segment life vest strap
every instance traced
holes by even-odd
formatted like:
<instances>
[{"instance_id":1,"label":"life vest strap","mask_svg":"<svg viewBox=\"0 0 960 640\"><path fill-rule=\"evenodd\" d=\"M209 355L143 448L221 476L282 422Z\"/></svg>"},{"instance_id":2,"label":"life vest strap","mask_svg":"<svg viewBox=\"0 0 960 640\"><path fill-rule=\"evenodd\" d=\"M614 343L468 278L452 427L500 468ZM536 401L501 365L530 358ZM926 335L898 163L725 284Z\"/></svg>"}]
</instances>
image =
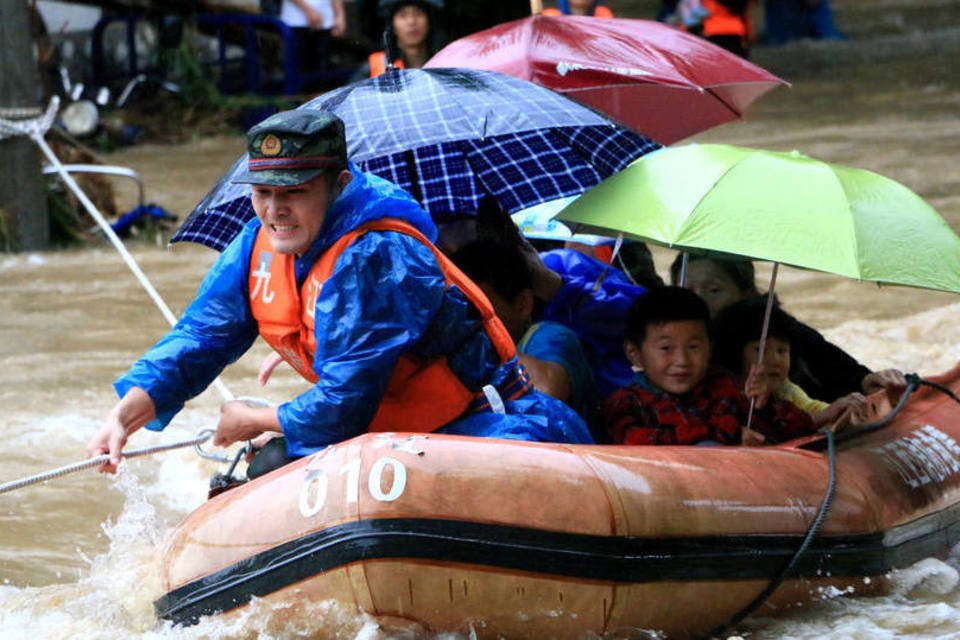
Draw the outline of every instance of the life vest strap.
<instances>
[{"instance_id":1,"label":"life vest strap","mask_svg":"<svg viewBox=\"0 0 960 640\"><path fill-rule=\"evenodd\" d=\"M496 388L500 396L505 402L517 399L535 389L531 380L523 365L517 362L505 381ZM491 405L485 394L479 393L467 409L466 415L492 410Z\"/></svg>"}]
</instances>

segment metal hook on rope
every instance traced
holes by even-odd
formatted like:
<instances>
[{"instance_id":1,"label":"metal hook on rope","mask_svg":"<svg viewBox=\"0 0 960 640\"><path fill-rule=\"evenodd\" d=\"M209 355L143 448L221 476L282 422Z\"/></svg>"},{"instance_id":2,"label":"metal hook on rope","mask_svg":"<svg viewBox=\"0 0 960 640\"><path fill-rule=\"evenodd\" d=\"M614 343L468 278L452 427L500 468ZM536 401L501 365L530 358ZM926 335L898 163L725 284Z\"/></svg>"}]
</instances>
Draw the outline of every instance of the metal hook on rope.
<instances>
[{"instance_id":1,"label":"metal hook on rope","mask_svg":"<svg viewBox=\"0 0 960 640\"><path fill-rule=\"evenodd\" d=\"M83 470L97 467L111 460L109 454L102 454L95 457L24 478L0 484L0 495L11 491ZM201 444L211 438L215 432L211 429L206 429L199 432L196 437L189 440L153 446L127 451L122 454L124 458L133 458Z\"/></svg>"}]
</instances>

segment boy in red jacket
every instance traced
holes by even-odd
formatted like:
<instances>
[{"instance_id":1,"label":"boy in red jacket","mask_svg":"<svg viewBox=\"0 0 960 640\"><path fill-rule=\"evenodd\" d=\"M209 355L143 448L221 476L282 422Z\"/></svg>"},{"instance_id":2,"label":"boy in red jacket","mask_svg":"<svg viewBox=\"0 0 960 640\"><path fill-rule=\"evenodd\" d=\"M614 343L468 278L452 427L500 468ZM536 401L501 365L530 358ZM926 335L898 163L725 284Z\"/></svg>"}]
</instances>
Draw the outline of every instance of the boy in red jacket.
<instances>
[{"instance_id":1,"label":"boy in red jacket","mask_svg":"<svg viewBox=\"0 0 960 640\"><path fill-rule=\"evenodd\" d=\"M692 445L697 444L757 444L788 439L813 433L816 428L809 416L795 407L770 403L759 364L753 368L743 391L732 373L710 366L711 343L709 311L705 302L694 293L678 287L662 287L648 292L635 301L628 317L625 351L637 374L633 384L612 394L603 405L604 420L615 443ZM751 396L756 399L751 430L745 429Z\"/></svg>"}]
</instances>

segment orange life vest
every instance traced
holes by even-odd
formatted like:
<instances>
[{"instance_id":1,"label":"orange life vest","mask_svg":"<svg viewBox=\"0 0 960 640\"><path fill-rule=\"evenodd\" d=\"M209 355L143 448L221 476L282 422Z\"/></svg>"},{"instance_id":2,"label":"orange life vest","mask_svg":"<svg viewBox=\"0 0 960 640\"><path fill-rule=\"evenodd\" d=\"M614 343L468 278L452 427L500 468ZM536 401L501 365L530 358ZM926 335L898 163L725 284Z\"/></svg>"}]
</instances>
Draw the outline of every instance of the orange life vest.
<instances>
[{"instance_id":1,"label":"orange life vest","mask_svg":"<svg viewBox=\"0 0 960 640\"><path fill-rule=\"evenodd\" d=\"M739 36L745 39L751 35L752 27L747 12L743 15L736 14L717 0L702 0L703 8L709 12L709 16L703 20L703 37L718 36Z\"/></svg>"},{"instance_id":2,"label":"orange life vest","mask_svg":"<svg viewBox=\"0 0 960 640\"><path fill-rule=\"evenodd\" d=\"M613 18L614 15L611 9L604 5L596 5L594 12L593 17L602 18ZM559 16L564 15L558 8L547 8L542 11L542 15L553 16Z\"/></svg>"},{"instance_id":3,"label":"orange life vest","mask_svg":"<svg viewBox=\"0 0 960 640\"><path fill-rule=\"evenodd\" d=\"M376 77L382 74L386 71L387 64L387 60L385 51L378 51L369 55L368 59L370 70L370 78ZM402 59L398 59L393 62L395 68L404 69L405 65Z\"/></svg>"},{"instance_id":4,"label":"orange life vest","mask_svg":"<svg viewBox=\"0 0 960 640\"><path fill-rule=\"evenodd\" d=\"M431 250L443 273L447 287L456 286L479 311L484 328L503 364L516 356L515 345L483 292L425 237L407 222L386 218L368 223L344 235L322 254L298 289L296 282L294 256L275 252L263 227L258 232L251 255L249 285L251 310L261 336L287 362L307 380L316 382L320 379L312 364L316 352L315 325L315 304L323 285L332 273L337 259L348 246L363 234L372 231L394 231L413 237ZM407 353L398 360L369 431L434 431L462 415L480 394L471 392L448 366L444 356L430 360Z\"/></svg>"}]
</instances>

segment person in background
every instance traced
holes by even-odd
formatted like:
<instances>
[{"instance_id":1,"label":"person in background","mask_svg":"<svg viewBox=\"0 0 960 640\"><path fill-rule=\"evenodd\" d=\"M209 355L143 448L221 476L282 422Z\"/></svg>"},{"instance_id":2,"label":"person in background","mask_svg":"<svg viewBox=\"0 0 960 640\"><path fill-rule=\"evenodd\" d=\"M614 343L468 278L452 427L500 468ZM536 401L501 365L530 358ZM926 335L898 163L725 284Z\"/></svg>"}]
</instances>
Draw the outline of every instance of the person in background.
<instances>
[{"instance_id":1,"label":"person in background","mask_svg":"<svg viewBox=\"0 0 960 640\"><path fill-rule=\"evenodd\" d=\"M342 37L346 30L346 20L343 0L283 0L279 18L293 29L296 45L298 68L301 74L308 77L327 68L330 48L330 37Z\"/></svg>"},{"instance_id":2,"label":"person in background","mask_svg":"<svg viewBox=\"0 0 960 640\"><path fill-rule=\"evenodd\" d=\"M603 404L603 416L614 443L638 445L756 444L776 442L814 433L816 428L809 416L795 407L790 411L783 410L790 404L771 402L761 377L761 366L754 365L742 391L735 376L725 370L710 366L711 348L710 315L706 303L692 291L673 286L654 289L641 296L630 309L623 347L635 371L634 383L611 395ZM751 428L745 428L752 398L756 400Z\"/></svg>"},{"instance_id":3,"label":"person in background","mask_svg":"<svg viewBox=\"0 0 960 640\"><path fill-rule=\"evenodd\" d=\"M389 65L388 57L392 61L393 67L404 69L421 68L436 51L438 47L435 25L438 13L443 9L443 0L380 0L378 8L387 25L384 35L386 49L370 54L367 63L356 72L354 78L373 77L381 75Z\"/></svg>"},{"instance_id":4,"label":"person in background","mask_svg":"<svg viewBox=\"0 0 960 640\"><path fill-rule=\"evenodd\" d=\"M776 407L798 408L808 413L818 427L829 424L844 416L860 421L865 418L866 399L860 392L853 392L830 403L812 398L798 385L790 380L792 353L791 336L798 321L775 303L771 310L762 365L762 378ZM755 297L732 304L721 311L715 321L713 362L729 370L742 378L751 370L758 359L766 307L766 297Z\"/></svg>"},{"instance_id":5,"label":"person in background","mask_svg":"<svg viewBox=\"0 0 960 640\"><path fill-rule=\"evenodd\" d=\"M765 10L764 39L768 44L779 45L794 39L809 38L831 40L843 40L847 37L836 28L829 0L765 0Z\"/></svg>"},{"instance_id":6,"label":"person in background","mask_svg":"<svg viewBox=\"0 0 960 640\"><path fill-rule=\"evenodd\" d=\"M702 37L715 44L743 58L749 58L750 48L754 35L753 25L750 16L750 11L752 0L702 0L702 4L707 13L703 20L702 27Z\"/></svg>"},{"instance_id":7,"label":"person in background","mask_svg":"<svg viewBox=\"0 0 960 640\"><path fill-rule=\"evenodd\" d=\"M614 17L613 12L606 6L595 0L559 0L557 8L547 8L543 10L542 15L550 16L571 15L589 16L601 18L610 18Z\"/></svg>"},{"instance_id":8,"label":"person in background","mask_svg":"<svg viewBox=\"0 0 960 640\"><path fill-rule=\"evenodd\" d=\"M484 295L432 243L437 231L429 217L407 192L348 163L343 121L329 113L295 109L273 115L248 131L248 168L235 181L252 185L252 203L256 215L222 253L179 323L114 384L120 398L86 448L90 456L110 453L101 471L114 471L130 434L145 425L160 431L189 399L204 390L222 370L248 350L259 335L312 386L280 406L256 407L239 400L224 403L213 444L222 446L279 432L250 463L249 478L366 432L413 431L580 443L593 442L584 422L568 406L533 389L516 356L515 346Z\"/></svg>"},{"instance_id":9,"label":"person in background","mask_svg":"<svg viewBox=\"0 0 960 640\"><path fill-rule=\"evenodd\" d=\"M873 372L838 347L829 342L816 330L798 320L792 327L790 339L795 355L792 359L791 379L813 397L829 403L854 392L871 393L884 388L899 389L905 386L903 373L894 369ZM684 286L700 295L706 302L714 318L723 309L737 301L762 297L756 287L754 268L751 261L737 257L721 258L689 254ZM679 284L683 254L679 254L670 267L671 284Z\"/></svg>"},{"instance_id":10,"label":"person in background","mask_svg":"<svg viewBox=\"0 0 960 640\"><path fill-rule=\"evenodd\" d=\"M535 304L532 275L522 253L516 245L485 239L465 245L452 256L454 263L484 291L517 346L520 361L529 373L535 388L566 403L590 424L595 417L599 403L592 372L577 335L570 329L556 322L533 322Z\"/></svg>"}]
</instances>

